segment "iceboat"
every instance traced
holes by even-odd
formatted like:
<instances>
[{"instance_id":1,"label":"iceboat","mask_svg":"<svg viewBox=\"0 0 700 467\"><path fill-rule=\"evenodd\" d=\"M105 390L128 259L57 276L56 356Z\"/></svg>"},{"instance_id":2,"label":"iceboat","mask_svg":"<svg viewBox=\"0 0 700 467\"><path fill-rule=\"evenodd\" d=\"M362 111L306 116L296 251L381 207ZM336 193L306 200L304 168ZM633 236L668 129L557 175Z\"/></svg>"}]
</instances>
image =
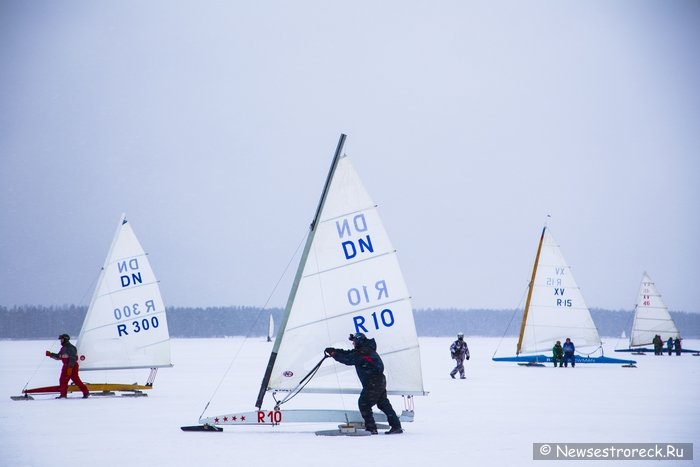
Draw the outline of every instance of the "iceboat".
<instances>
[{"instance_id":1,"label":"iceboat","mask_svg":"<svg viewBox=\"0 0 700 467\"><path fill-rule=\"evenodd\" d=\"M564 342L567 337L575 344L576 350L575 359L576 363L605 363L627 365L635 365L635 360L621 359L606 357L603 352L602 342L582 294L562 253L546 224L542 231L534 263L516 349L516 355L507 357L492 357L494 362L514 362L527 366L541 366L552 361L552 348L557 340Z\"/></svg>"},{"instance_id":2,"label":"iceboat","mask_svg":"<svg viewBox=\"0 0 700 467\"><path fill-rule=\"evenodd\" d=\"M173 366L171 362L170 340L166 312L158 283L147 256L124 213L119 222L104 264L100 271L99 277L76 343L81 377L92 395L146 396L143 391L152 389L158 368ZM128 370L133 369L149 369L150 373L144 383L88 383L88 372L99 370ZM16 400L32 399L30 395L59 393L59 386L24 388L21 396L12 396ZM69 385L68 393L80 391L75 385Z\"/></svg>"},{"instance_id":3,"label":"iceboat","mask_svg":"<svg viewBox=\"0 0 700 467\"><path fill-rule=\"evenodd\" d=\"M667 341L670 336L674 340L680 339L680 333L666 306L659 291L647 272L644 272L640 286L638 298L635 310L632 328L630 335L628 348L614 350L618 352L631 352L637 355L642 355L648 352L654 353L653 347L645 347L653 344L654 336L659 335L664 345L663 350L665 354L668 350ZM700 351L682 348L681 352L690 353L697 355Z\"/></svg>"},{"instance_id":4,"label":"iceboat","mask_svg":"<svg viewBox=\"0 0 700 467\"><path fill-rule=\"evenodd\" d=\"M319 397L310 394L359 394L361 389L354 367L343 365L323 356L325 347L348 348L348 334L361 332L376 340L379 354L384 362L388 396L399 395L403 397L405 410L399 415L402 422L414 421L413 396L427 394L423 385L419 345L409 293L400 268L396 252L383 225L376 206L365 189L348 156L342 153L346 135L341 135L305 244L255 403L256 410L232 412L199 417L200 425L180 427L185 431L220 431L222 425L281 425L289 423L338 423L338 429L321 431L316 434L334 434L363 435L363 421L353 399L353 409L322 406L310 409L291 409L291 400L304 400L304 407L317 405ZM384 413L375 413L375 419L380 425L387 422ZM268 408L263 407L268 394Z\"/></svg>"},{"instance_id":5,"label":"iceboat","mask_svg":"<svg viewBox=\"0 0 700 467\"><path fill-rule=\"evenodd\" d=\"M272 342L272 338L274 335L274 321L272 313L271 315L270 313L268 321L268 325L267 342Z\"/></svg>"}]
</instances>

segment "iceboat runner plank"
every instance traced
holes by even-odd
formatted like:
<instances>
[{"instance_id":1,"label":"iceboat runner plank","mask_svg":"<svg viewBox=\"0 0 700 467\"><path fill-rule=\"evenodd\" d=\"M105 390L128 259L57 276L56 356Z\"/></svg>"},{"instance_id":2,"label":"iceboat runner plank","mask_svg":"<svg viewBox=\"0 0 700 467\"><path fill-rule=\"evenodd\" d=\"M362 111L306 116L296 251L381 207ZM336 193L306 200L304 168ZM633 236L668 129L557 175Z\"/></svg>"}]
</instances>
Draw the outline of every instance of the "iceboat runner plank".
<instances>
[{"instance_id":1,"label":"iceboat runner plank","mask_svg":"<svg viewBox=\"0 0 700 467\"><path fill-rule=\"evenodd\" d=\"M128 384L118 383L85 383L90 393L96 392L128 392L148 390L152 389L151 385ZM59 386L45 386L47 387L42 387L26 389L22 391L25 394L59 393L60 389ZM76 392L80 392L80 389L76 386L72 384L68 386L68 393Z\"/></svg>"},{"instance_id":2,"label":"iceboat runner plank","mask_svg":"<svg viewBox=\"0 0 700 467\"><path fill-rule=\"evenodd\" d=\"M296 409L294 410L263 410L232 413L202 418L198 421L204 425L266 425L273 426L285 423L324 423L328 422L339 423L363 423L364 421L359 411L354 410L306 409ZM404 410L399 417L402 422L413 422L415 412ZM382 413L374 413L375 420L379 423L388 423L386 415Z\"/></svg>"}]
</instances>

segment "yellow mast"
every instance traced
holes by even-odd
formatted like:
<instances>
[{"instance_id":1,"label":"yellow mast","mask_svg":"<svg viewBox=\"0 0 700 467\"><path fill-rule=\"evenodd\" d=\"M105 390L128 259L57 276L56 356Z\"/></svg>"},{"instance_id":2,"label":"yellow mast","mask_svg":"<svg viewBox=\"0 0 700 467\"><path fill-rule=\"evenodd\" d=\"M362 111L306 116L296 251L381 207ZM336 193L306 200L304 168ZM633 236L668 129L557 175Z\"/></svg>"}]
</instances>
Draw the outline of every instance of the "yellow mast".
<instances>
[{"instance_id":1,"label":"yellow mast","mask_svg":"<svg viewBox=\"0 0 700 467\"><path fill-rule=\"evenodd\" d=\"M541 237L539 243L531 277L525 308L520 330L519 337L516 350L516 355L520 354L524 332L530 305L539 259L543 242L546 224L542 231Z\"/></svg>"}]
</instances>

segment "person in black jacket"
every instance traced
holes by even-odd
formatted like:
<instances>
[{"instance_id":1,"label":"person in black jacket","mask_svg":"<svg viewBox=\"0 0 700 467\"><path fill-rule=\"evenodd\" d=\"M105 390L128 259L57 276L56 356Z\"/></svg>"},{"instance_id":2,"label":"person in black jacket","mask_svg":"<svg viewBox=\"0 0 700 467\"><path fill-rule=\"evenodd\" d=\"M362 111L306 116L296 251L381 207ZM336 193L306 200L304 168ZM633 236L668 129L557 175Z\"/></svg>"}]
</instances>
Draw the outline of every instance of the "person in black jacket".
<instances>
[{"instance_id":1,"label":"person in black jacket","mask_svg":"<svg viewBox=\"0 0 700 467\"><path fill-rule=\"evenodd\" d=\"M567 367L569 360L573 369L575 366L575 345L568 336L563 344L564 360L564 367Z\"/></svg>"},{"instance_id":2,"label":"person in black jacket","mask_svg":"<svg viewBox=\"0 0 700 467\"><path fill-rule=\"evenodd\" d=\"M346 365L354 365L359 379L362 385L362 389L358 401L358 406L365 423L365 429L372 434L377 434L377 426L372 413L372 408L375 404L378 409L385 413L391 429L384 434L398 434L403 433L400 421L387 396L383 362L376 351L376 343L374 339L369 339L362 333L350 334L349 339L353 342L354 350L344 350L329 347L325 349L325 354Z\"/></svg>"},{"instance_id":3,"label":"person in black jacket","mask_svg":"<svg viewBox=\"0 0 700 467\"><path fill-rule=\"evenodd\" d=\"M682 350L681 345L681 341L680 337L676 337L675 341L674 342L676 355L679 356L681 355Z\"/></svg>"},{"instance_id":4,"label":"person in black jacket","mask_svg":"<svg viewBox=\"0 0 700 467\"><path fill-rule=\"evenodd\" d=\"M60 334L59 339L62 346L58 353L53 353L47 350L46 356L56 360L61 360L63 364L59 380L59 395L57 399L67 398L68 384L69 380L73 381L83 393L83 398L88 398L89 394L88 388L81 380L79 376L79 367L76 347L70 341L70 336L66 334Z\"/></svg>"}]
</instances>

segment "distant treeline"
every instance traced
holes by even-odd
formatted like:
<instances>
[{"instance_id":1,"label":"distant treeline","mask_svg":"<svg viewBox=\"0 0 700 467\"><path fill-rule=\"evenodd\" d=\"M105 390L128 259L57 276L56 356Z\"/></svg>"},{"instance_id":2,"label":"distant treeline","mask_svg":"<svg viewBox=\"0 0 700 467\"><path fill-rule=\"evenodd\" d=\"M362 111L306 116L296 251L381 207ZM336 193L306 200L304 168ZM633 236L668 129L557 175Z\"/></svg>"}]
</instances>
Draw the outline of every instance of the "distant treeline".
<instances>
[{"instance_id":1,"label":"distant treeline","mask_svg":"<svg viewBox=\"0 0 700 467\"><path fill-rule=\"evenodd\" d=\"M282 309L262 309L254 307L232 306L203 308L173 307L167 309L169 331L172 337L267 336L269 314L273 316L275 327L280 324ZM445 309L423 309L413 311L418 334L422 336L450 336L462 331L468 336L514 336L518 334L522 317L522 310ZM36 306L0 307L0 339L34 339L53 338L65 332L77 338L86 312L86 307L68 305L64 306ZM592 309L591 314L601 336L619 337L624 331L629 337L633 316L633 311ZM670 312L684 338L700 338L700 313Z\"/></svg>"}]
</instances>

